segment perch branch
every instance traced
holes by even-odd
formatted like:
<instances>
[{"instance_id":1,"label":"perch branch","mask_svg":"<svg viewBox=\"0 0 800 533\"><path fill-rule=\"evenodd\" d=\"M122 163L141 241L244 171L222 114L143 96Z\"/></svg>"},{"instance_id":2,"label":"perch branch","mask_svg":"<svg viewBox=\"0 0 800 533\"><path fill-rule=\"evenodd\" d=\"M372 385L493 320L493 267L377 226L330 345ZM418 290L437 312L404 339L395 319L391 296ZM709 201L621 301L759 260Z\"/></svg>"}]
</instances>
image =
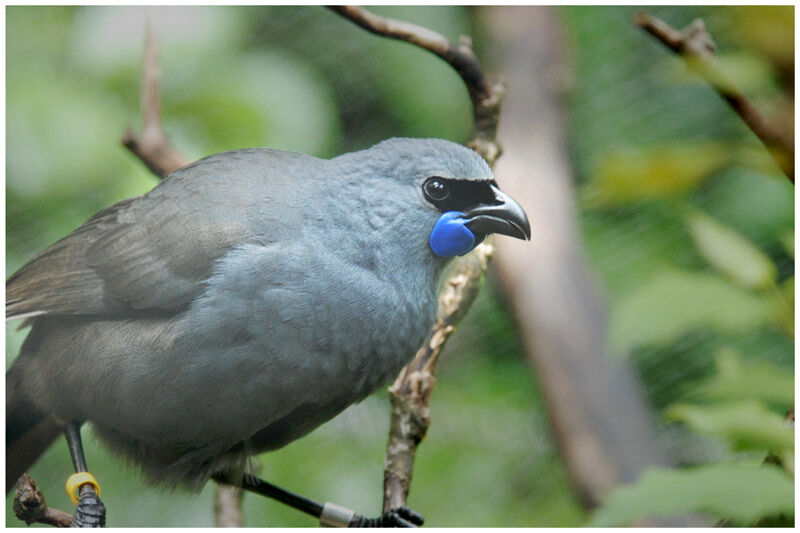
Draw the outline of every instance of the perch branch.
<instances>
[{"instance_id":1,"label":"perch branch","mask_svg":"<svg viewBox=\"0 0 800 533\"><path fill-rule=\"evenodd\" d=\"M436 321L426 340L411 363L403 369L389 390L392 405L389 440L385 460L384 493L384 511L405 506L410 485L416 448L425 435L430 423L430 398L435 382L435 369L441 350L476 297L484 277L494 247L488 243L483 243L460 261L439 296L439 307Z\"/></svg>"},{"instance_id":2,"label":"perch branch","mask_svg":"<svg viewBox=\"0 0 800 533\"><path fill-rule=\"evenodd\" d=\"M385 458L384 489L384 511L405 506L409 491L416 448L425 435L430 422L430 398L435 382L435 367L442 349L473 301L484 278L493 249L491 244L483 243L468 255L458 260L439 297L439 308L436 322L412 362L405 367L389 390L392 404L389 439ZM447 62L461 77L468 91L472 103L475 128L472 138L467 145L482 156L492 167L501 153L501 148L496 138L499 115L505 91L504 82L489 83L466 37L457 45L432 30L402 21L381 17L355 6L338 6L329 8L368 31L377 35L408 42L435 54Z\"/></svg>"},{"instance_id":3,"label":"perch branch","mask_svg":"<svg viewBox=\"0 0 800 533\"><path fill-rule=\"evenodd\" d=\"M161 179L173 171L184 166L190 161L171 146L162 128L161 121L159 72L158 63L158 32L155 27L155 18L150 11L148 18L146 28L141 91L141 106L143 118L143 126L142 133L138 134L129 126L123 135L122 143L147 166L150 171Z\"/></svg>"},{"instance_id":4,"label":"perch branch","mask_svg":"<svg viewBox=\"0 0 800 533\"><path fill-rule=\"evenodd\" d=\"M790 180L794 183L794 139L793 132L784 132L770 124L755 107L736 82L715 59L714 54L716 47L702 20L697 19L682 31L678 31L663 21L645 12L638 12L634 20L635 24L648 32L685 61L689 69L704 78L712 87L728 104L763 143L777 164Z\"/></svg>"},{"instance_id":5,"label":"perch branch","mask_svg":"<svg viewBox=\"0 0 800 533\"><path fill-rule=\"evenodd\" d=\"M13 505L13 509L17 518L29 525L33 523L40 523L56 527L70 527L73 517L70 513L48 507L43 495L34 479L26 473L18 479Z\"/></svg>"}]
</instances>

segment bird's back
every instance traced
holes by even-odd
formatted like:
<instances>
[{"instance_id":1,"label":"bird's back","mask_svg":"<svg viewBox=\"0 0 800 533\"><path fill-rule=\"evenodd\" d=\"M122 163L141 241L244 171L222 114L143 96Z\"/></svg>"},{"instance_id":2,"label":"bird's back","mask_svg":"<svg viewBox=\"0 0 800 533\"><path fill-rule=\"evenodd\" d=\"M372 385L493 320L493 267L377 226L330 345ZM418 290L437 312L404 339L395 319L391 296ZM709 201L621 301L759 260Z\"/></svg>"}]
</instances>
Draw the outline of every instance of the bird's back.
<instances>
[{"instance_id":1,"label":"bird's back","mask_svg":"<svg viewBox=\"0 0 800 533\"><path fill-rule=\"evenodd\" d=\"M41 253L10 277L6 286L6 320L30 316L53 315L97 315L121 318L156 314L167 315L184 310L203 291L203 282L211 273L215 262L233 247L250 239L277 242L301 223L296 196L303 183L298 167L313 168L318 159L283 151L252 149L219 154L201 160L175 172L147 194L120 202L98 213L76 230Z\"/></svg>"}]
</instances>

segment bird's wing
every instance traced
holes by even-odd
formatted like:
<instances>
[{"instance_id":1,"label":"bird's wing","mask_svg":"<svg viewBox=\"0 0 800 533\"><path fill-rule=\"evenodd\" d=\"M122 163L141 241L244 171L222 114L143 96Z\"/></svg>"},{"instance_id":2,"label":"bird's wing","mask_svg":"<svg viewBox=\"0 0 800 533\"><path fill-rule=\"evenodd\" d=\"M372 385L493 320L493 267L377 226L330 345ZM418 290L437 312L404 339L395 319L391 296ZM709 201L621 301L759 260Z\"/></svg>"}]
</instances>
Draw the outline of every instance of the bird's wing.
<instances>
[{"instance_id":1,"label":"bird's wing","mask_svg":"<svg viewBox=\"0 0 800 533\"><path fill-rule=\"evenodd\" d=\"M97 214L75 231L54 244L23 267L8 280L6 288L6 319L10 319L50 314L132 316L144 314L171 314L186 308L204 289L203 282L211 272L215 261L243 240L246 232L236 220L214 215L213 199L203 199L201 194L174 194L176 187L166 189L121 202Z\"/></svg>"}]
</instances>

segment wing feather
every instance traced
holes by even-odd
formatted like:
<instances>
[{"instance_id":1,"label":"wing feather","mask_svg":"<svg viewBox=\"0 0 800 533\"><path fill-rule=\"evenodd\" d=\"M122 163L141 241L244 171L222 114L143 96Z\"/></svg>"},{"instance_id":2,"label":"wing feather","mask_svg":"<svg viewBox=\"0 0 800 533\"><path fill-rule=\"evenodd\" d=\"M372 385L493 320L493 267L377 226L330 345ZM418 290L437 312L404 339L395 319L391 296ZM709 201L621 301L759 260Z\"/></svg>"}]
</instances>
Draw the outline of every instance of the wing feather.
<instances>
[{"instance_id":1,"label":"wing feather","mask_svg":"<svg viewBox=\"0 0 800 533\"><path fill-rule=\"evenodd\" d=\"M8 279L6 287L6 320L45 314L98 315L122 316L146 314L171 314L184 309L203 291L203 282L211 272L215 261L244 238L245 230L235 222L207 216L203 213L204 204L193 204L196 210L188 211L173 202L163 202L163 198L143 196L123 201L97 214L82 226L41 253Z\"/></svg>"},{"instance_id":2,"label":"wing feather","mask_svg":"<svg viewBox=\"0 0 800 533\"><path fill-rule=\"evenodd\" d=\"M248 149L211 156L176 171L147 194L120 202L98 213L83 225L41 253L8 279L6 289L6 320L46 314L138 316L144 314L174 314L187 308L205 289L204 283L212 273L215 262L233 248L249 241L264 243L287 237L286 228L298 228L302 220L296 207L295 162L301 161L307 167L319 161L299 154L265 149Z\"/></svg>"}]
</instances>

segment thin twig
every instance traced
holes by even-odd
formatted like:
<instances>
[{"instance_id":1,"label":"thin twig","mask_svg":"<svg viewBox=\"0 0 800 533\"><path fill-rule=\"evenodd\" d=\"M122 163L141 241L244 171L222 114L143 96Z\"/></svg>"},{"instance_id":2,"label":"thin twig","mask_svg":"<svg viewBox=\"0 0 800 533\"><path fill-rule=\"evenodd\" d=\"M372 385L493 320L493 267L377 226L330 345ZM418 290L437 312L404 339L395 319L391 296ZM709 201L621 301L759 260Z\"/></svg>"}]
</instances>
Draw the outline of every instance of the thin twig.
<instances>
[{"instance_id":1,"label":"thin twig","mask_svg":"<svg viewBox=\"0 0 800 533\"><path fill-rule=\"evenodd\" d=\"M472 101L475 123L474 139L468 145L480 154L492 165L501 152L500 147L496 140L496 133L501 103L505 92L503 82L490 83L484 73L477 58L470 47L470 40L462 36L460 44L453 43L439 33L423 27L403 21L379 16L357 6L329 6L330 9L368 31L380 36L408 42L437 55L449 64L462 78Z\"/></svg>"},{"instance_id":2,"label":"thin twig","mask_svg":"<svg viewBox=\"0 0 800 533\"><path fill-rule=\"evenodd\" d=\"M435 368L444 345L474 300L482 283L493 249L491 244L483 243L459 262L439 297L439 308L436 321L424 344L418 351L413 361L403 369L389 390L392 406L389 440L385 460L384 489L384 511L405 506L410 486L416 447L424 437L430 424L430 398L435 382Z\"/></svg>"},{"instance_id":3,"label":"thin twig","mask_svg":"<svg viewBox=\"0 0 800 533\"><path fill-rule=\"evenodd\" d=\"M57 509L49 508L42 493L34 479L25 472L18 480L13 505L13 509L17 518L29 525L33 523L40 523L56 527L70 527L73 517L70 513Z\"/></svg>"},{"instance_id":4,"label":"thin twig","mask_svg":"<svg viewBox=\"0 0 800 533\"><path fill-rule=\"evenodd\" d=\"M790 180L794 183L794 131L782 131L771 124L761 115L737 83L721 66L715 58L714 53L716 47L702 20L697 19L682 31L678 31L663 21L645 12L638 12L634 19L634 23L652 35L668 48L683 58L690 70L703 77L728 104L763 143L777 164Z\"/></svg>"},{"instance_id":5,"label":"thin twig","mask_svg":"<svg viewBox=\"0 0 800 533\"><path fill-rule=\"evenodd\" d=\"M151 7L146 25L144 56L142 74L142 89L141 104L143 119L143 127L142 134L138 135L131 127L127 128L123 136L122 143L148 167L156 176L163 178L173 171L184 166L190 161L171 146L162 128L161 121L159 72L158 63L158 31Z\"/></svg>"},{"instance_id":6,"label":"thin twig","mask_svg":"<svg viewBox=\"0 0 800 533\"><path fill-rule=\"evenodd\" d=\"M384 488L384 511L406 506L413 469L416 447L424 437L430 423L429 414L430 397L435 383L435 366L442 348L472 303L484 278L493 249L490 243L483 243L471 253L459 259L439 298L439 309L436 322L414 359L401 373L389 390L392 403L389 441L385 459ZM481 155L492 166L502 152L496 137L500 109L506 89L502 81L490 85L465 37L458 46L432 30L405 22L378 16L356 6L338 6L329 8L373 34L411 43L435 54L447 62L460 75L468 90L473 106L475 129L468 146Z\"/></svg>"},{"instance_id":7,"label":"thin twig","mask_svg":"<svg viewBox=\"0 0 800 533\"><path fill-rule=\"evenodd\" d=\"M440 34L427 28L403 21L382 17L371 13L358 6L331 6L330 9L355 23L364 29L377 35L411 43L435 54L449 63L465 81L473 103L487 98L491 90L476 57L466 42L456 45Z\"/></svg>"}]
</instances>

